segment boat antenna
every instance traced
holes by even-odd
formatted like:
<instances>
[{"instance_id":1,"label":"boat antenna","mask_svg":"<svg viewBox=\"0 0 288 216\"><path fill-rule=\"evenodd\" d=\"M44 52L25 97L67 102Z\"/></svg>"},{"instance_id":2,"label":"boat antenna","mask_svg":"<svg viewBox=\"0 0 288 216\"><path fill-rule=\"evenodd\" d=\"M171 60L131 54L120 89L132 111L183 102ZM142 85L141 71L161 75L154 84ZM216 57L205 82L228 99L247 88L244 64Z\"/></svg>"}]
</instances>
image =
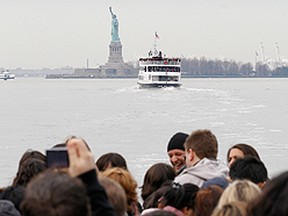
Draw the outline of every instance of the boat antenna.
<instances>
[{"instance_id":1,"label":"boat antenna","mask_svg":"<svg viewBox=\"0 0 288 216\"><path fill-rule=\"evenodd\" d=\"M261 47L262 53L263 61L264 63L266 59L265 59L264 46L262 41L261 43Z\"/></svg>"},{"instance_id":2,"label":"boat antenna","mask_svg":"<svg viewBox=\"0 0 288 216\"><path fill-rule=\"evenodd\" d=\"M255 60L254 71L257 71L258 55L259 56L258 52L256 50L255 52Z\"/></svg>"},{"instance_id":3,"label":"boat antenna","mask_svg":"<svg viewBox=\"0 0 288 216\"><path fill-rule=\"evenodd\" d=\"M279 46L277 41L275 44L276 44L276 50L279 63L281 63L281 58Z\"/></svg>"}]
</instances>

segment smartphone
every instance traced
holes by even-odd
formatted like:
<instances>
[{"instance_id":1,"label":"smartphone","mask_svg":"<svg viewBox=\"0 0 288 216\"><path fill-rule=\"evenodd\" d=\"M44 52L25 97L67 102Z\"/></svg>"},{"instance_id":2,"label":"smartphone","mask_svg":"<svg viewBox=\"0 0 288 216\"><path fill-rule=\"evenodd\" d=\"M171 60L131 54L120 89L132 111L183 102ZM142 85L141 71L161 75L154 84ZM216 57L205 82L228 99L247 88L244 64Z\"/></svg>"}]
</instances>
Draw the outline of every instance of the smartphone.
<instances>
[{"instance_id":1,"label":"smartphone","mask_svg":"<svg viewBox=\"0 0 288 216\"><path fill-rule=\"evenodd\" d=\"M67 148L63 147L56 147L58 148L54 148L48 149L46 151L46 159L47 167L50 168L50 167L57 168L64 168L69 166L69 160L67 152Z\"/></svg>"}]
</instances>

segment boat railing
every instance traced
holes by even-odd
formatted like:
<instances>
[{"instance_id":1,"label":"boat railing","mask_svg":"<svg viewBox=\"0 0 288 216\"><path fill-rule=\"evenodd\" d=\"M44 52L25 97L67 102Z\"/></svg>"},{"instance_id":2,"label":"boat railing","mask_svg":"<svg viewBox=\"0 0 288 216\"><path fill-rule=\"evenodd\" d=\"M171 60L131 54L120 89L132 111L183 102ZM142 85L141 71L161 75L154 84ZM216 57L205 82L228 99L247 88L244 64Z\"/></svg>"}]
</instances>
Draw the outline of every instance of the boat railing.
<instances>
[{"instance_id":1,"label":"boat railing","mask_svg":"<svg viewBox=\"0 0 288 216\"><path fill-rule=\"evenodd\" d=\"M181 71L181 67L175 66L170 66L172 65L166 66L154 66L156 65L150 66L142 66L144 65L140 66L140 70L146 72L179 72Z\"/></svg>"},{"instance_id":2,"label":"boat railing","mask_svg":"<svg viewBox=\"0 0 288 216\"><path fill-rule=\"evenodd\" d=\"M182 61L178 58L171 58L173 59L167 58L140 58L139 61L141 64L145 65L149 64L153 64L160 65L160 64L167 65L179 65L181 62Z\"/></svg>"}]
</instances>

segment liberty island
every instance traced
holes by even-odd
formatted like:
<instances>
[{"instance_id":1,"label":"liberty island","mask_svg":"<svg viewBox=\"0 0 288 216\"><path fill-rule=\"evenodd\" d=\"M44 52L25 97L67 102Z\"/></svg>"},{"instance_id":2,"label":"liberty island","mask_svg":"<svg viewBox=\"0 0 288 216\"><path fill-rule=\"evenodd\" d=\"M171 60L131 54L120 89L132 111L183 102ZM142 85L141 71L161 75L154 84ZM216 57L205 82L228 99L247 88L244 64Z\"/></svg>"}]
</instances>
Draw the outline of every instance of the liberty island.
<instances>
[{"instance_id":1,"label":"liberty island","mask_svg":"<svg viewBox=\"0 0 288 216\"><path fill-rule=\"evenodd\" d=\"M101 65L97 68L90 68L87 60L87 68L75 68L73 73L64 75L62 74L58 75L54 74L47 75L46 78L121 78L125 77L126 78L133 77L133 78L137 77L138 69L132 65L124 62L122 52L122 46L121 41L119 35L119 22L116 14L112 12L112 8L110 5L109 10L111 17L111 41L109 45L109 52L108 61L105 65Z\"/></svg>"}]
</instances>

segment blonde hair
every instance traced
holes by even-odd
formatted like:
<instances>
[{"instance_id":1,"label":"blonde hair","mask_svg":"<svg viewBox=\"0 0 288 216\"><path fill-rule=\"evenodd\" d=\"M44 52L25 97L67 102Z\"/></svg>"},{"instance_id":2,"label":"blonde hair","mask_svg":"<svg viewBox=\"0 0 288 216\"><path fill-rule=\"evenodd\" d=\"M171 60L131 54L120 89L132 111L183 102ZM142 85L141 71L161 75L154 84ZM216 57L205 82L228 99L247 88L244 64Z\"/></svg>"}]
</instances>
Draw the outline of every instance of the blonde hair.
<instances>
[{"instance_id":1,"label":"blonde hair","mask_svg":"<svg viewBox=\"0 0 288 216\"><path fill-rule=\"evenodd\" d=\"M230 203L236 201L241 201L247 203L248 203L254 199L261 193L261 189L254 183L248 180L235 180L234 182L225 189L222 195L219 200L218 204L216 208L222 208L225 204Z\"/></svg>"},{"instance_id":2,"label":"blonde hair","mask_svg":"<svg viewBox=\"0 0 288 216\"><path fill-rule=\"evenodd\" d=\"M246 216L247 214L247 203L240 201L234 201L236 202L227 203L220 208L215 208L215 210L213 212L212 216Z\"/></svg>"},{"instance_id":3,"label":"blonde hair","mask_svg":"<svg viewBox=\"0 0 288 216\"><path fill-rule=\"evenodd\" d=\"M107 169L103 172L101 174L102 177L107 177L119 183L123 188L126 194L127 200L127 208L128 212L132 210L132 208L137 202L137 194L136 187L137 189L137 184L133 177L130 173L129 171L123 169L118 167L114 167L114 168Z\"/></svg>"}]
</instances>

